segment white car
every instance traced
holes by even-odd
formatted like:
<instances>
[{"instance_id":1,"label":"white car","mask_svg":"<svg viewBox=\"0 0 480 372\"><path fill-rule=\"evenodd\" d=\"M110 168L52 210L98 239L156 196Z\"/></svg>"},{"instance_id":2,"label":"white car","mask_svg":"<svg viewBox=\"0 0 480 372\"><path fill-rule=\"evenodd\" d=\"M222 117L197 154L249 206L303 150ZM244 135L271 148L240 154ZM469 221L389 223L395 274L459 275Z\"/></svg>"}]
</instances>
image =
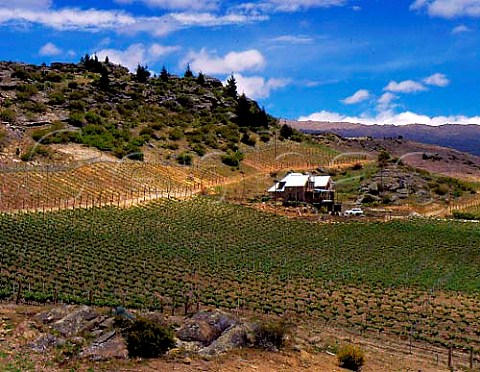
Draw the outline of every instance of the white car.
<instances>
[{"instance_id":1,"label":"white car","mask_svg":"<svg viewBox=\"0 0 480 372\"><path fill-rule=\"evenodd\" d=\"M363 210L360 208L351 208L353 209L346 210L344 213L345 216L363 216L364 214Z\"/></svg>"}]
</instances>

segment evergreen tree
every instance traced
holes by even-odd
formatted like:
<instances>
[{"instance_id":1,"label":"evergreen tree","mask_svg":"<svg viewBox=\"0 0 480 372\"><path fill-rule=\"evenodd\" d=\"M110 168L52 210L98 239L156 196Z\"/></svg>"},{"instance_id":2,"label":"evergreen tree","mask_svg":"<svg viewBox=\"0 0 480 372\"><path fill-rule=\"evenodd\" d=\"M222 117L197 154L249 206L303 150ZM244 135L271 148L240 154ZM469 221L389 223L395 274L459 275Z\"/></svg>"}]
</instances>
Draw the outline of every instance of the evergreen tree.
<instances>
[{"instance_id":1,"label":"evergreen tree","mask_svg":"<svg viewBox=\"0 0 480 372\"><path fill-rule=\"evenodd\" d=\"M252 120L251 105L245 94L242 94L238 99L238 101L236 111L236 124L242 127L247 127L252 126Z\"/></svg>"},{"instance_id":2,"label":"evergreen tree","mask_svg":"<svg viewBox=\"0 0 480 372\"><path fill-rule=\"evenodd\" d=\"M193 78L194 76L193 77L193 72L191 71L190 66L188 63L187 66L184 76L186 78Z\"/></svg>"},{"instance_id":3,"label":"evergreen tree","mask_svg":"<svg viewBox=\"0 0 480 372\"><path fill-rule=\"evenodd\" d=\"M148 71L148 67L147 65L143 66L142 67L139 63L136 70L136 79L138 82L145 83L148 79L150 76L150 72Z\"/></svg>"},{"instance_id":4,"label":"evergreen tree","mask_svg":"<svg viewBox=\"0 0 480 372\"><path fill-rule=\"evenodd\" d=\"M107 55L105 58L105 62L104 60L105 64L109 65L108 64L110 63L109 58Z\"/></svg>"},{"instance_id":5,"label":"evergreen tree","mask_svg":"<svg viewBox=\"0 0 480 372\"><path fill-rule=\"evenodd\" d=\"M165 67L166 66L163 66L161 71L160 76L161 81L166 82L169 80L169 75Z\"/></svg>"},{"instance_id":6,"label":"evergreen tree","mask_svg":"<svg viewBox=\"0 0 480 372\"><path fill-rule=\"evenodd\" d=\"M103 65L100 73L101 75L99 82L99 85L101 89L106 90L110 89L109 88L110 83L109 72L108 68L104 66Z\"/></svg>"},{"instance_id":7,"label":"evergreen tree","mask_svg":"<svg viewBox=\"0 0 480 372\"><path fill-rule=\"evenodd\" d=\"M237 99L238 94L237 91L237 87L235 78L232 74L227 80L225 88L225 91L227 95L235 99Z\"/></svg>"},{"instance_id":8,"label":"evergreen tree","mask_svg":"<svg viewBox=\"0 0 480 372\"><path fill-rule=\"evenodd\" d=\"M202 72L201 71L198 75L196 80L199 85L204 86L206 81L205 82L205 78Z\"/></svg>"}]
</instances>

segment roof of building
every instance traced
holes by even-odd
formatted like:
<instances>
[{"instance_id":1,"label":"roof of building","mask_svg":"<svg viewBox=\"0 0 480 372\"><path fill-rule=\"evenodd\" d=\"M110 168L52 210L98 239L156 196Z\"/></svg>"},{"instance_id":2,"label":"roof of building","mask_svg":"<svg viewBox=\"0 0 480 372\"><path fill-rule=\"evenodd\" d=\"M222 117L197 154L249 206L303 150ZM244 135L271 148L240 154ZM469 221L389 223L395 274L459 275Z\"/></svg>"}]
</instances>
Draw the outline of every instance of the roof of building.
<instances>
[{"instance_id":1,"label":"roof of building","mask_svg":"<svg viewBox=\"0 0 480 372\"><path fill-rule=\"evenodd\" d=\"M330 182L331 177L329 176L312 176L310 180L314 182L314 188L325 188L327 187L329 182Z\"/></svg>"},{"instance_id":2,"label":"roof of building","mask_svg":"<svg viewBox=\"0 0 480 372\"><path fill-rule=\"evenodd\" d=\"M304 187L307 183L309 181L314 183L314 188L326 188L331 178L330 176L312 176L307 174L297 173L289 173L281 180L268 189L268 192L284 192L286 187Z\"/></svg>"}]
</instances>

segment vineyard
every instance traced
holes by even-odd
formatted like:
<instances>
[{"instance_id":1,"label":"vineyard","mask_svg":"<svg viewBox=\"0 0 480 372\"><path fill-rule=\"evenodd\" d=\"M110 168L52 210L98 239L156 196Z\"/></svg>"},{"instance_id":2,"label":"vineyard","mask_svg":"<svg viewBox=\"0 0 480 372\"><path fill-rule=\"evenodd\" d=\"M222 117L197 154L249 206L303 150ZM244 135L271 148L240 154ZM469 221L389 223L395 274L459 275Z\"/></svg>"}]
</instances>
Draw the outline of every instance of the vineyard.
<instances>
[{"instance_id":1,"label":"vineyard","mask_svg":"<svg viewBox=\"0 0 480 372\"><path fill-rule=\"evenodd\" d=\"M361 223L317 224L259 212L249 208L221 203L205 196L186 201L160 200L127 209L109 207L23 214L4 214L0 216L1 249L0 254L0 299L24 302L60 302L156 309L171 313L183 313L207 306L310 318L326 324L426 341L437 345L477 349L480 341L479 256L480 232L476 224L456 222L415 220L384 223Z\"/></svg>"},{"instance_id":2,"label":"vineyard","mask_svg":"<svg viewBox=\"0 0 480 372\"><path fill-rule=\"evenodd\" d=\"M340 156L333 150L287 141L274 145L264 145L255 150L246 151L246 159L240 168L241 173L235 171L220 162L220 153L212 153L199 160L192 166L182 166L165 163L124 161L112 162L94 162L90 164L24 165L3 166L0 170L0 211L43 211L109 205L118 206L127 206L140 201L173 197L179 198L192 196L209 188L244 182L246 177L250 177L251 182L266 175L269 171L287 169L315 169L319 167L336 167L366 161L366 157L362 155ZM266 189L272 181L266 178L261 185L261 190Z\"/></svg>"},{"instance_id":3,"label":"vineyard","mask_svg":"<svg viewBox=\"0 0 480 372\"><path fill-rule=\"evenodd\" d=\"M341 166L347 164L364 163L373 159L366 153L360 153L342 154L328 147L316 144L298 143L287 141L264 144L247 151L245 163L263 171L279 171L287 169L314 169L319 166L326 167L332 167Z\"/></svg>"}]
</instances>

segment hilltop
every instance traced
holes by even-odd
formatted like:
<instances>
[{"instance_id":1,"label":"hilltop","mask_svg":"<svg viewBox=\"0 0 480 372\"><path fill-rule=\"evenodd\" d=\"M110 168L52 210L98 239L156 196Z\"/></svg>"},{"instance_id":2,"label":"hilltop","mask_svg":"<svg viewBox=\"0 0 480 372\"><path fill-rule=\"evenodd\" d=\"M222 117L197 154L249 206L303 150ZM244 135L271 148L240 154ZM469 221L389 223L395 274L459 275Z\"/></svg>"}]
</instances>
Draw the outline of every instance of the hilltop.
<instances>
[{"instance_id":1,"label":"hilltop","mask_svg":"<svg viewBox=\"0 0 480 372\"><path fill-rule=\"evenodd\" d=\"M52 160L65 158L54 147L32 146L38 140L42 145L76 143L96 148L117 158L127 157L133 160L143 160L147 154L154 152L159 161L172 158L183 164L190 164L195 156L202 156L209 150L223 151L229 158L225 161L234 165L242 159L237 146L242 142L251 146L259 140L269 141L269 127L276 124L276 120L265 112L255 101L237 93L235 79L231 78L224 87L221 81L200 73L196 77L188 68L183 77L169 74L164 68L159 76L151 75L146 66L139 65L135 73L131 73L125 68L87 55L77 64L54 63L40 66L9 62L0 62L0 99L1 145L6 149L2 161L8 162L14 159L26 161L47 159Z\"/></svg>"}]
</instances>

